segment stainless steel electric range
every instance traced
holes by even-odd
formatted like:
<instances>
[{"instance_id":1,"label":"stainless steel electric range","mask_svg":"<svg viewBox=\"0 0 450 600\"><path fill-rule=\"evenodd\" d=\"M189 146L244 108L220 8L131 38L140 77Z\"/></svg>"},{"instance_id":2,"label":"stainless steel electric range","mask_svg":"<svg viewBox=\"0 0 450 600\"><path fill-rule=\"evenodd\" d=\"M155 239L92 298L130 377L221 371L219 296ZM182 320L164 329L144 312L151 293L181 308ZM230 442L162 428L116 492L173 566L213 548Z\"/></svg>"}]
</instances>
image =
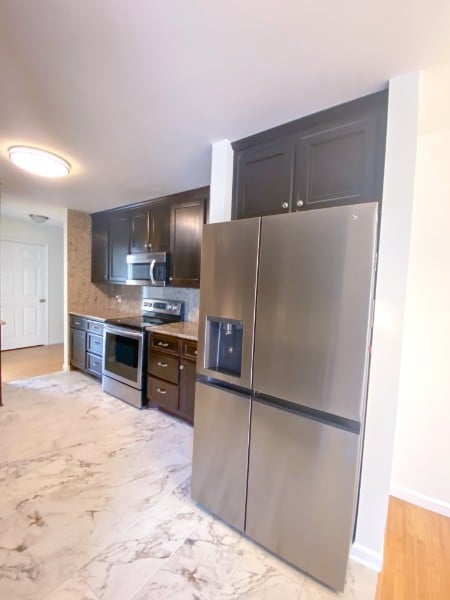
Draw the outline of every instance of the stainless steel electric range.
<instances>
[{"instance_id":1,"label":"stainless steel electric range","mask_svg":"<svg viewBox=\"0 0 450 600\"><path fill-rule=\"evenodd\" d=\"M184 302L178 301L154 299L144 299L141 305L142 314L134 316L107 320L104 329L102 379L102 390L138 408L143 408L146 404L146 367L145 363L147 355L147 328L149 327L183 320L184 312Z\"/></svg>"}]
</instances>

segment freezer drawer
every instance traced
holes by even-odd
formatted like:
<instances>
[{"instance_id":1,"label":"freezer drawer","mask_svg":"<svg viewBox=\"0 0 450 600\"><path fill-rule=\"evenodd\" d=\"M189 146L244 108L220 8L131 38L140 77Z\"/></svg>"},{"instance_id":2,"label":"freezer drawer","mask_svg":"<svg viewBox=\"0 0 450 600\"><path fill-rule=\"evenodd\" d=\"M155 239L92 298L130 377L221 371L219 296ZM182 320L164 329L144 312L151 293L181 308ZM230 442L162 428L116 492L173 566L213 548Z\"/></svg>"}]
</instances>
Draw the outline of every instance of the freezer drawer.
<instances>
[{"instance_id":1,"label":"freezer drawer","mask_svg":"<svg viewBox=\"0 0 450 600\"><path fill-rule=\"evenodd\" d=\"M250 397L245 396L197 382L196 386L192 484L192 496L195 501L239 530L244 530L247 473L250 406Z\"/></svg>"},{"instance_id":2,"label":"freezer drawer","mask_svg":"<svg viewBox=\"0 0 450 600\"><path fill-rule=\"evenodd\" d=\"M284 559L337 590L343 590L353 529L356 499L359 447L359 435L302 417L297 414L254 401L252 408L246 526L246 534Z\"/></svg>"}]
</instances>

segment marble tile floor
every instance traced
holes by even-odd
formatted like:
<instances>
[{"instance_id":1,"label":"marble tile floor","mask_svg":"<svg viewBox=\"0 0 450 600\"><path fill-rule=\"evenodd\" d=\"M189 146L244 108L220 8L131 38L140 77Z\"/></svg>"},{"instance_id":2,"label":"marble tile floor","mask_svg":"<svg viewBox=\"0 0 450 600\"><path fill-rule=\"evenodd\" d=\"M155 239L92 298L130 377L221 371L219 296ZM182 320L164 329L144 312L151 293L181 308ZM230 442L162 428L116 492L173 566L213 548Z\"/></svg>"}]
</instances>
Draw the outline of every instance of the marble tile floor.
<instances>
[{"instance_id":1,"label":"marble tile floor","mask_svg":"<svg viewBox=\"0 0 450 600\"><path fill-rule=\"evenodd\" d=\"M344 599L369 600L375 596L376 574L355 563L350 565L344 594L336 594L262 549L198 507L190 498L192 430L189 425L156 410L140 411L102 393L98 382L78 372L60 372L4 385L5 408L0 409L0 600L97 600L236 599L301 600Z\"/></svg>"}]
</instances>

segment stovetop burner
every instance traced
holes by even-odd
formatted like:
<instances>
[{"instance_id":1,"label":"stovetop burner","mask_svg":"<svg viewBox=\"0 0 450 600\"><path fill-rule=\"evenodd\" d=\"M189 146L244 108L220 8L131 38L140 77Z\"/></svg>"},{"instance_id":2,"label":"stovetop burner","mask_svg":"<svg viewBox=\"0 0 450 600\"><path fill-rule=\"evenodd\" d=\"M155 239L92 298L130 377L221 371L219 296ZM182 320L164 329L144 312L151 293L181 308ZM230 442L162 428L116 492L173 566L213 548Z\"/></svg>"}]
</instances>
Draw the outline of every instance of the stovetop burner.
<instances>
[{"instance_id":1,"label":"stovetop burner","mask_svg":"<svg viewBox=\"0 0 450 600\"><path fill-rule=\"evenodd\" d=\"M133 316L116 318L107 320L105 323L136 330L144 330L148 327L154 325L154 326L168 323L181 321L184 316L184 302L180 301L152 299L143 299L141 306L142 314Z\"/></svg>"}]
</instances>

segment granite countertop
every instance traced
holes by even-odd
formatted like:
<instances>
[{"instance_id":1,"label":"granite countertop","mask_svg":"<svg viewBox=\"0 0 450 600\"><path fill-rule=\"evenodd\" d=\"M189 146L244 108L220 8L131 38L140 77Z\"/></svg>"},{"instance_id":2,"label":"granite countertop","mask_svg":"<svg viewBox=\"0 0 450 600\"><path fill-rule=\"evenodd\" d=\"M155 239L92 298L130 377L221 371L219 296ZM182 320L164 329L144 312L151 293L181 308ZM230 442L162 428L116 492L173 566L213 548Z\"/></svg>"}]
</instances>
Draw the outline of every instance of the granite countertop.
<instances>
[{"instance_id":1,"label":"granite countertop","mask_svg":"<svg viewBox=\"0 0 450 600\"><path fill-rule=\"evenodd\" d=\"M91 308L86 308L79 310L73 310L69 311L69 315L75 315L87 318L104 322L108 319L122 318L126 317L135 316L139 313L133 313L121 312L116 309L102 309L95 307Z\"/></svg>"},{"instance_id":2,"label":"granite countertop","mask_svg":"<svg viewBox=\"0 0 450 600\"><path fill-rule=\"evenodd\" d=\"M170 323L162 325L153 326L146 328L148 332L149 331L153 333L159 333L196 341L198 340L198 323L189 321L182 321L180 322Z\"/></svg>"}]
</instances>

